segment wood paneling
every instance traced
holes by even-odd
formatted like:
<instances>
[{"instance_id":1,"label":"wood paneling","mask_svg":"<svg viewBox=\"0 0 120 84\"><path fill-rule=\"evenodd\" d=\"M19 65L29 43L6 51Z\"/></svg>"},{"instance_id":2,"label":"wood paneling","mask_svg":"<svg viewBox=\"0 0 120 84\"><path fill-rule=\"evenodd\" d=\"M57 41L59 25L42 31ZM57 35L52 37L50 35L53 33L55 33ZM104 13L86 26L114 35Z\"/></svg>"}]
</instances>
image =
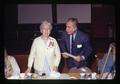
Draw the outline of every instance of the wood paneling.
<instances>
[{"instance_id":1,"label":"wood paneling","mask_svg":"<svg viewBox=\"0 0 120 84\"><path fill-rule=\"evenodd\" d=\"M28 55L14 55L15 58L18 63L19 66L22 73L25 72L26 68L27 70L28 59Z\"/></svg>"}]
</instances>

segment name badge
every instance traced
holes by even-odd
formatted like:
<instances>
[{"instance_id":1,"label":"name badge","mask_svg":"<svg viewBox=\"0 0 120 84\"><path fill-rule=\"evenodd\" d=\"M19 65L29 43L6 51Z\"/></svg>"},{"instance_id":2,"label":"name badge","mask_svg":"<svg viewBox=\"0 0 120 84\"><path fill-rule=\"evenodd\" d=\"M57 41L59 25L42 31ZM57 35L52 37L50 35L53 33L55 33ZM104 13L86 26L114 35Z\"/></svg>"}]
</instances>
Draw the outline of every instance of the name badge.
<instances>
[{"instance_id":1,"label":"name badge","mask_svg":"<svg viewBox=\"0 0 120 84\"><path fill-rule=\"evenodd\" d=\"M81 48L83 46L80 44L76 46L78 47L76 48Z\"/></svg>"}]
</instances>

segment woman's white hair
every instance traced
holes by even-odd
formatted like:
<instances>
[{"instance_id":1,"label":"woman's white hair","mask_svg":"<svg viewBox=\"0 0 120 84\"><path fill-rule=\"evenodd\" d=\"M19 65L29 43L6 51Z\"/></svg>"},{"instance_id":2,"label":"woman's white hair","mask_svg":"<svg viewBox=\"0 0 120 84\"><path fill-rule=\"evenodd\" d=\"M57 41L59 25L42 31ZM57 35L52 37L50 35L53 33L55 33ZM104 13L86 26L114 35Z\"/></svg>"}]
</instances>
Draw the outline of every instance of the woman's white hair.
<instances>
[{"instance_id":1,"label":"woman's white hair","mask_svg":"<svg viewBox=\"0 0 120 84\"><path fill-rule=\"evenodd\" d=\"M43 21L40 26L40 32L43 33L41 32L45 25L46 27L46 25L49 26L50 30L52 30L52 26L50 22L47 21Z\"/></svg>"}]
</instances>

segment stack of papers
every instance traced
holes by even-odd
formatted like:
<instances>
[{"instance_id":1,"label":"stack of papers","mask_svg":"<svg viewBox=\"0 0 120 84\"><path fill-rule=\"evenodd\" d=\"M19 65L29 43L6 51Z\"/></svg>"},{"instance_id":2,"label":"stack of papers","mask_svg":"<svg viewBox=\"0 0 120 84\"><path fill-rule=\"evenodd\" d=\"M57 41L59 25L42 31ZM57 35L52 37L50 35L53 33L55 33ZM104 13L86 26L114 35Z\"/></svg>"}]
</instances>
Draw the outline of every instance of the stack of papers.
<instances>
[{"instance_id":1,"label":"stack of papers","mask_svg":"<svg viewBox=\"0 0 120 84\"><path fill-rule=\"evenodd\" d=\"M61 75L59 72L51 71L49 77L48 75L47 79L59 79Z\"/></svg>"},{"instance_id":2,"label":"stack of papers","mask_svg":"<svg viewBox=\"0 0 120 84\"><path fill-rule=\"evenodd\" d=\"M62 53L62 54L73 58L74 56L74 55L67 53Z\"/></svg>"}]
</instances>

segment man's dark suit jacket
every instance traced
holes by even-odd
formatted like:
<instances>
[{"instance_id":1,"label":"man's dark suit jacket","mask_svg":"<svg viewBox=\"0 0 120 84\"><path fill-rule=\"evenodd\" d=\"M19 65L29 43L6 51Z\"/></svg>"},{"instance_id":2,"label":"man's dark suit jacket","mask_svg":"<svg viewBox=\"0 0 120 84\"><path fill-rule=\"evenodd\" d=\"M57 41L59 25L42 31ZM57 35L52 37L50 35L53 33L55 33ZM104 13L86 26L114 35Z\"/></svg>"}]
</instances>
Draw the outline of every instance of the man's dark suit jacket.
<instances>
[{"instance_id":1,"label":"man's dark suit jacket","mask_svg":"<svg viewBox=\"0 0 120 84\"><path fill-rule=\"evenodd\" d=\"M73 56L74 55L77 56L78 55L86 57L84 58L86 59L80 62L75 61L74 59L70 57L68 59L67 57L67 62L68 68L77 67L79 68L80 67L86 66L86 64L88 60L87 60L89 57L92 51L91 45L89 40L89 36L88 38L87 34L84 33L78 30L77 30L74 43L74 48L73 46L74 50L73 48L74 52ZM62 38L60 44L61 52L64 53L62 52L66 52L70 53L70 35L67 34L67 32L64 32L62 36Z\"/></svg>"}]
</instances>

